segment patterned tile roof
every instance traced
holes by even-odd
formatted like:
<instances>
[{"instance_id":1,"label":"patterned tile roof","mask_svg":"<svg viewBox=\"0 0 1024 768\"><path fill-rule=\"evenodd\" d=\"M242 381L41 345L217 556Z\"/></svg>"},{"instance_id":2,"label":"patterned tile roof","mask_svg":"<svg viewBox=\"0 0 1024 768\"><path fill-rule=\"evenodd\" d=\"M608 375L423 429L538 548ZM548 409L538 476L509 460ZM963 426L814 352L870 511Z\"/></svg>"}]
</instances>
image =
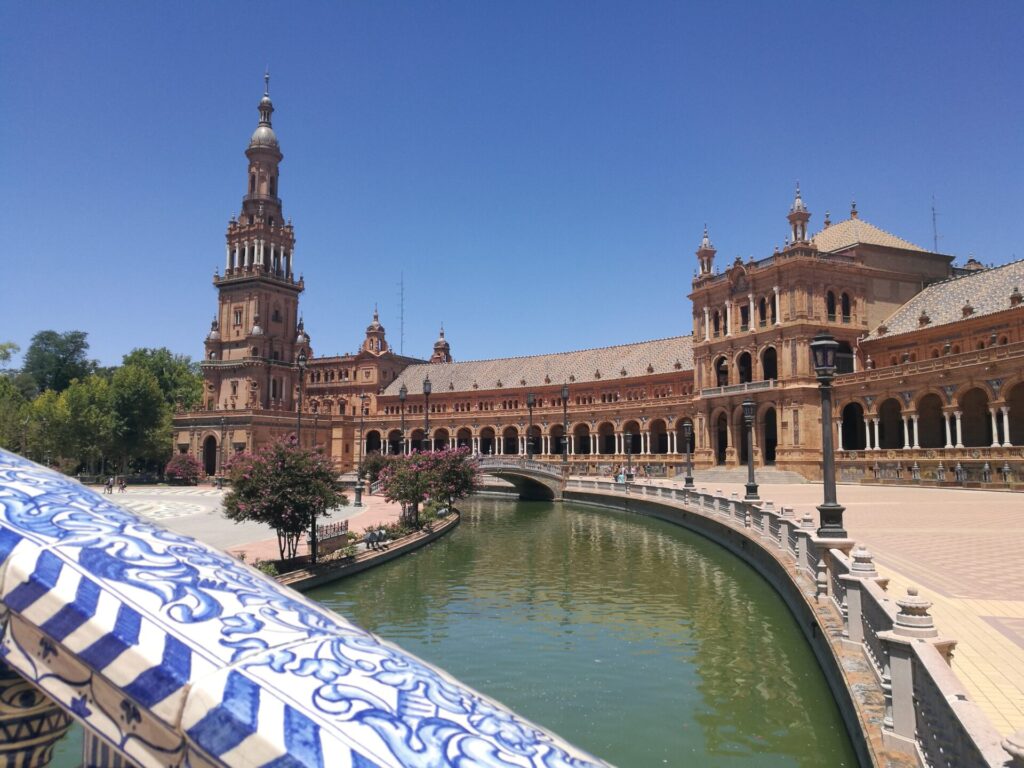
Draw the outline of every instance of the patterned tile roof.
<instances>
[{"instance_id":1,"label":"patterned tile roof","mask_svg":"<svg viewBox=\"0 0 1024 768\"><path fill-rule=\"evenodd\" d=\"M859 218L850 218L827 226L812 237L812 241L821 252L835 252L857 244L873 245L925 252L923 248L883 230Z\"/></svg>"},{"instance_id":2,"label":"patterned tile roof","mask_svg":"<svg viewBox=\"0 0 1024 768\"><path fill-rule=\"evenodd\" d=\"M567 382L589 383L693 369L692 339L689 335L593 349L541 355L463 362L425 364L408 366L385 390L384 395L397 395L403 383L411 395L422 395L422 381L429 374L433 393L439 394L452 391L466 392L506 388L539 387Z\"/></svg>"},{"instance_id":3,"label":"patterned tile roof","mask_svg":"<svg viewBox=\"0 0 1024 768\"><path fill-rule=\"evenodd\" d=\"M868 340L890 337L926 328L953 323L969 318L991 314L1011 308L1010 296L1014 289L1024 286L1024 259L1012 263L953 278L928 286L902 306L867 336ZM965 316L964 307L969 303L973 311ZM922 312L928 317L929 322L921 325Z\"/></svg>"}]
</instances>

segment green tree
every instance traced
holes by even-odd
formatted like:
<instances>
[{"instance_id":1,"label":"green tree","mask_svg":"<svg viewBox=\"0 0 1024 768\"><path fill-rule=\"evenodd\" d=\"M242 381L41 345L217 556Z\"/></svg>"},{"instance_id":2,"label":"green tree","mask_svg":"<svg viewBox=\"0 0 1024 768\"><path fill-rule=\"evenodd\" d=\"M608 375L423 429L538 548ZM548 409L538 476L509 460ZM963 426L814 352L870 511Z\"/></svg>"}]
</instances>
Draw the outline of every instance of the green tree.
<instances>
[{"instance_id":1,"label":"green tree","mask_svg":"<svg viewBox=\"0 0 1024 768\"><path fill-rule=\"evenodd\" d=\"M30 418L28 433L30 454L30 458L50 464L59 464L61 459L66 455L65 451L67 431L67 412L62 403L60 395L55 390L46 390L31 402L29 410Z\"/></svg>"},{"instance_id":2,"label":"green tree","mask_svg":"<svg viewBox=\"0 0 1024 768\"><path fill-rule=\"evenodd\" d=\"M453 507L455 501L464 498L479 488L479 467L468 448L461 448L434 452L434 464L429 479L430 483L429 494L432 499L445 501L449 510Z\"/></svg>"},{"instance_id":3,"label":"green tree","mask_svg":"<svg viewBox=\"0 0 1024 768\"><path fill-rule=\"evenodd\" d=\"M106 379L98 375L92 375L82 380L74 380L60 396L63 409L66 416L65 453L76 458L80 464L85 464L90 472L96 471L96 465L103 456L112 454L114 449L114 434L116 424L112 386Z\"/></svg>"},{"instance_id":4,"label":"green tree","mask_svg":"<svg viewBox=\"0 0 1024 768\"><path fill-rule=\"evenodd\" d=\"M382 469L379 478L383 495L390 501L401 503L412 515L414 525L418 525L418 506L428 498L451 508L456 500L463 498L477 489L479 469L468 448L460 448L433 452L415 452L407 456L392 456Z\"/></svg>"},{"instance_id":5,"label":"green tree","mask_svg":"<svg viewBox=\"0 0 1024 768\"><path fill-rule=\"evenodd\" d=\"M170 412L156 378L150 371L135 365L125 365L118 369L112 377L111 389L114 418L114 454L121 458L123 471L133 459L145 459L166 460L171 449L170 424Z\"/></svg>"},{"instance_id":6,"label":"green tree","mask_svg":"<svg viewBox=\"0 0 1024 768\"><path fill-rule=\"evenodd\" d=\"M165 347L159 348L136 348L123 357L123 365L133 365L146 369L155 376L165 400L171 409L180 406L189 411L200 404L203 388L203 380L197 363L192 362L188 356L175 354Z\"/></svg>"},{"instance_id":7,"label":"green tree","mask_svg":"<svg viewBox=\"0 0 1024 768\"><path fill-rule=\"evenodd\" d=\"M227 469L233 487L224 499L224 515L235 522L254 521L268 525L276 531L281 559L294 559L300 537L309 530L315 519L328 515L330 509L346 505L348 501L329 459L319 452L298 446L293 437L272 442L254 454L237 454Z\"/></svg>"},{"instance_id":8,"label":"green tree","mask_svg":"<svg viewBox=\"0 0 1024 768\"><path fill-rule=\"evenodd\" d=\"M0 342L0 364L4 364L9 363L13 355L20 351L20 346L13 342Z\"/></svg>"},{"instance_id":9,"label":"green tree","mask_svg":"<svg viewBox=\"0 0 1024 768\"><path fill-rule=\"evenodd\" d=\"M177 453L171 457L165 468L164 474L168 482L189 485L196 485L202 473L202 467L199 461L189 454L185 453Z\"/></svg>"},{"instance_id":10,"label":"green tree","mask_svg":"<svg viewBox=\"0 0 1024 768\"><path fill-rule=\"evenodd\" d=\"M96 369L96 362L87 358L86 354L89 348L86 332L72 331L61 334L51 330L45 330L35 334L25 355L22 372L31 378L38 392L53 390L59 393L68 387L73 379L84 379Z\"/></svg>"},{"instance_id":11,"label":"green tree","mask_svg":"<svg viewBox=\"0 0 1024 768\"><path fill-rule=\"evenodd\" d=\"M29 402L15 385L11 378L4 376L0 376L0 447L22 454L27 454L27 437L30 418L30 409Z\"/></svg>"}]
</instances>

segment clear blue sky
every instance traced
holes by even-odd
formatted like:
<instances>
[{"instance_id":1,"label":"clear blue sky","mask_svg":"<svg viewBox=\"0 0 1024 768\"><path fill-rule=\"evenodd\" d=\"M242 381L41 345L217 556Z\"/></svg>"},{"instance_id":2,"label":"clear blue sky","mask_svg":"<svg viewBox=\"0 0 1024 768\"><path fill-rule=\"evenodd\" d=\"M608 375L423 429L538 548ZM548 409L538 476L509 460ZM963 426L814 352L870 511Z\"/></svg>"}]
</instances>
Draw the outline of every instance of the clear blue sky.
<instances>
[{"instance_id":1,"label":"clear blue sky","mask_svg":"<svg viewBox=\"0 0 1024 768\"><path fill-rule=\"evenodd\" d=\"M376 301L392 344L399 346L398 279L406 275L405 353L428 355L442 320L457 360L556 351L689 333L689 290L701 228L707 221L721 261L767 255L787 234L785 215L798 179L818 230L826 210L841 220L854 196L863 218L923 246L931 245L931 196L939 209L940 251L997 264L1024 257L1024 6L1020 2L612 3L587 2L336 3L5 3L0 11L0 207L5 219L0 297L0 338L23 345L40 329L88 331L93 355L109 365L134 346L165 346L198 358L216 305L211 273L223 265L225 227L245 191L245 148L256 121L264 67L270 64L276 127L285 157L279 190L297 233L297 267L307 278L302 306L317 355L350 351L359 345Z\"/></svg>"}]
</instances>

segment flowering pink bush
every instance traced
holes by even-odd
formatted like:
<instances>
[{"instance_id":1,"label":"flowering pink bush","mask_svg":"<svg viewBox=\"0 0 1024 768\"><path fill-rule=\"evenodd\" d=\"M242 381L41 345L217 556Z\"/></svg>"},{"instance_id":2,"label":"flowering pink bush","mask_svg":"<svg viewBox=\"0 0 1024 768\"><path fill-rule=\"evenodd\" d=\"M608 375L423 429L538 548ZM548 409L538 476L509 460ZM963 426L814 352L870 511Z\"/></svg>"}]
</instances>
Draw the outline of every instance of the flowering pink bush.
<instances>
[{"instance_id":1,"label":"flowering pink bush","mask_svg":"<svg viewBox=\"0 0 1024 768\"><path fill-rule=\"evenodd\" d=\"M186 453L180 453L174 455L167 464L164 471L165 477L169 482L190 485L196 485L202 473L201 463L191 455Z\"/></svg>"},{"instance_id":2,"label":"flowering pink bush","mask_svg":"<svg viewBox=\"0 0 1024 768\"><path fill-rule=\"evenodd\" d=\"M316 518L328 515L330 509L346 505L348 501L342 490L342 486L329 459L318 451L300 448L293 436L272 442L255 453L241 453L233 457L227 468L233 489L224 497L225 516L237 522L252 521L263 523L276 530L281 559L294 558L301 535L310 529Z\"/></svg>"},{"instance_id":3,"label":"flowering pink bush","mask_svg":"<svg viewBox=\"0 0 1024 768\"><path fill-rule=\"evenodd\" d=\"M458 448L427 452L414 452L406 456L393 456L381 470L379 480L384 497L414 509L428 498L444 503L450 508L457 499L461 499L473 492L478 486L479 469L468 448Z\"/></svg>"}]
</instances>

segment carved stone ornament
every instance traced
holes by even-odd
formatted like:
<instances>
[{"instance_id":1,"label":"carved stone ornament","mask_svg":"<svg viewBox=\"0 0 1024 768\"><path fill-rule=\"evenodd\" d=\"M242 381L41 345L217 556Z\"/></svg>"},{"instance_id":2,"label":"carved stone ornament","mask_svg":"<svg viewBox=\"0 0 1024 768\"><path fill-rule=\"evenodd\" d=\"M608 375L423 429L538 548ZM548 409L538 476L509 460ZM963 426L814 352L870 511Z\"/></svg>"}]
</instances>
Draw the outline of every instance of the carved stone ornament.
<instances>
[{"instance_id":1,"label":"carved stone ornament","mask_svg":"<svg viewBox=\"0 0 1024 768\"><path fill-rule=\"evenodd\" d=\"M1003 383L1002 379L995 379L987 380L987 383L991 388L995 396L998 398Z\"/></svg>"},{"instance_id":2,"label":"carved stone ornament","mask_svg":"<svg viewBox=\"0 0 1024 768\"><path fill-rule=\"evenodd\" d=\"M956 387L952 385L943 385L942 390L946 396L947 403L952 403L952 397L956 390Z\"/></svg>"},{"instance_id":3,"label":"carved stone ornament","mask_svg":"<svg viewBox=\"0 0 1024 768\"><path fill-rule=\"evenodd\" d=\"M908 407L912 404L913 398L913 391L902 391L900 394L905 406Z\"/></svg>"}]
</instances>

